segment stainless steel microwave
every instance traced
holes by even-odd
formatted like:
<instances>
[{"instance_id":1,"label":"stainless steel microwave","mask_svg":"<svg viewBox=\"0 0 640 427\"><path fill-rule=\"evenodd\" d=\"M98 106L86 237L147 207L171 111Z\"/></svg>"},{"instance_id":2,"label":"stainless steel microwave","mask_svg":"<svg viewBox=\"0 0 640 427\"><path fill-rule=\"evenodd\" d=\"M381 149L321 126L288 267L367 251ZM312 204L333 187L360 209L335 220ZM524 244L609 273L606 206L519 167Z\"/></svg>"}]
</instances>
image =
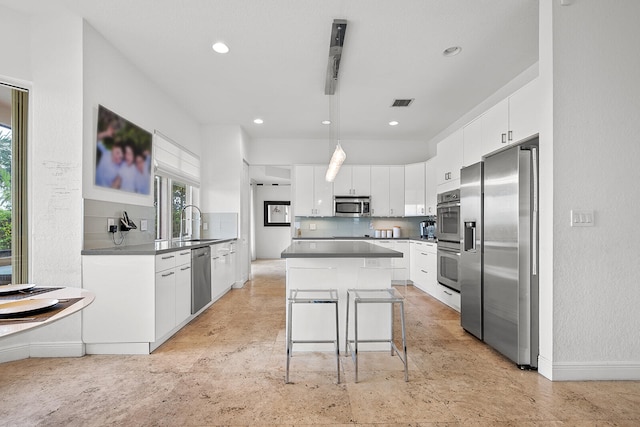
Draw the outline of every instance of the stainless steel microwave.
<instances>
[{"instance_id":1,"label":"stainless steel microwave","mask_svg":"<svg viewBox=\"0 0 640 427\"><path fill-rule=\"evenodd\" d=\"M337 217L370 217L370 197L338 197L337 195L334 199L334 215Z\"/></svg>"}]
</instances>

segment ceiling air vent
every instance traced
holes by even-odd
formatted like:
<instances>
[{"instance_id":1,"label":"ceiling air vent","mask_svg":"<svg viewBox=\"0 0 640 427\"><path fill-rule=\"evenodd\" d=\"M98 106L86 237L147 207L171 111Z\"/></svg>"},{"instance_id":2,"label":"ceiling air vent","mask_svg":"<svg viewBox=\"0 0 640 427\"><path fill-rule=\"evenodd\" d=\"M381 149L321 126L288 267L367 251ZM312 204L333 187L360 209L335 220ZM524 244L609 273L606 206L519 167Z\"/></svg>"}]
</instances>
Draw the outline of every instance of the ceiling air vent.
<instances>
[{"instance_id":1,"label":"ceiling air vent","mask_svg":"<svg viewBox=\"0 0 640 427\"><path fill-rule=\"evenodd\" d=\"M411 105L414 100L415 99L395 99L393 102L392 107L407 107Z\"/></svg>"}]
</instances>

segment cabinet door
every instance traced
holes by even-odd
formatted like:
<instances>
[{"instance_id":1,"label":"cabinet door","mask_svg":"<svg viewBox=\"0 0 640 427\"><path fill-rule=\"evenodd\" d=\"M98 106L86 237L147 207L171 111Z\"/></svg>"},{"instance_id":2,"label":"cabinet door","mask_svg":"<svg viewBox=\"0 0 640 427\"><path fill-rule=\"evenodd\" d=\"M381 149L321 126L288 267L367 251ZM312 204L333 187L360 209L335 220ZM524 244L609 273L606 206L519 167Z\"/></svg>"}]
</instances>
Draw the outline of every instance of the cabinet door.
<instances>
[{"instance_id":1,"label":"cabinet door","mask_svg":"<svg viewBox=\"0 0 640 427\"><path fill-rule=\"evenodd\" d=\"M175 290L175 325L179 324L191 315L191 263L176 267Z\"/></svg>"},{"instance_id":2,"label":"cabinet door","mask_svg":"<svg viewBox=\"0 0 640 427\"><path fill-rule=\"evenodd\" d=\"M539 132L539 127L541 104L539 85L539 79L535 79L512 95L509 99L509 131L508 138L509 142L518 142Z\"/></svg>"},{"instance_id":3,"label":"cabinet door","mask_svg":"<svg viewBox=\"0 0 640 427\"><path fill-rule=\"evenodd\" d=\"M416 216L425 214L425 163L409 164L405 166L405 216Z\"/></svg>"},{"instance_id":4,"label":"cabinet door","mask_svg":"<svg viewBox=\"0 0 640 427\"><path fill-rule=\"evenodd\" d=\"M333 216L333 183L327 182L325 178L326 172L326 167L322 166L316 166L314 169L314 212L313 216Z\"/></svg>"},{"instance_id":5,"label":"cabinet door","mask_svg":"<svg viewBox=\"0 0 640 427\"><path fill-rule=\"evenodd\" d=\"M371 214L375 217L382 217L389 216L390 212L390 168L385 166L371 166ZM404 182L404 171L402 167L402 177ZM402 211L404 210L404 206L402 206ZM404 185L402 187L404 190Z\"/></svg>"},{"instance_id":6,"label":"cabinet door","mask_svg":"<svg viewBox=\"0 0 640 427\"><path fill-rule=\"evenodd\" d=\"M314 211L314 166L295 166L294 173L294 206L293 208L295 216L312 216Z\"/></svg>"},{"instance_id":7,"label":"cabinet door","mask_svg":"<svg viewBox=\"0 0 640 427\"><path fill-rule=\"evenodd\" d=\"M345 166L343 165L336 176L333 185L335 195L340 196L348 196L353 195L352 178L352 166Z\"/></svg>"},{"instance_id":8,"label":"cabinet door","mask_svg":"<svg viewBox=\"0 0 640 427\"><path fill-rule=\"evenodd\" d=\"M371 166L352 166L352 194L355 196L370 196L371 192Z\"/></svg>"},{"instance_id":9,"label":"cabinet door","mask_svg":"<svg viewBox=\"0 0 640 427\"><path fill-rule=\"evenodd\" d=\"M393 258L394 274L394 280L403 281L409 280L410 274L410 245L408 240L395 240L393 249L403 253L403 258Z\"/></svg>"},{"instance_id":10,"label":"cabinet door","mask_svg":"<svg viewBox=\"0 0 640 427\"><path fill-rule=\"evenodd\" d=\"M452 181L459 180L461 167L463 162L463 132L461 128L446 138L437 145L438 163L438 185L446 184Z\"/></svg>"},{"instance_id":11,"label":"cabinet door","mask_svg":"<svg viewBox=\"0 0 640 427\"><path fill-rule=\"evenodd\" d=\"M482 153L485 155L503 147L508 143L507 139L509 120L509 104L507 98L490 109L481 117L482 123Z\"/></svg>"},{"instance_id":12,"label":"cabinet door","mask_svg":"<svg viewBox=\"0 0 640 427\"><path fill-rule=\"evenodd\" d=\"M405 203L404 196L405 181L404 168L403 166L390 166L389 171L389 216L399 217L404 215L404 207Z\"/></svg>"},{"instance_id":13,"label":"cabinet door","mask_svg":"<svg viewBox=\"0 0 640 427\"><path fill-rule=\"evenodd\" d=\"M482 139L482 119L480 117L467 125L463 129L463 166L468 166L480 161L483 154Z\"/></svg>"},{"instance_id":14,"label":"cabinet door","mask_svg":"<svg viewBox=\"0 0 640 427\"><path fill-rule=\"evenodd\" d=\"M175 318L175 297L176 275L175 268L156 273L155 294L155 338L158 340L169 332L176 325Z\"/></svg>"},{"instance_id":15,"label":"cabinet door","mask_svg":"<svg viewBox=\"0 0 640 427\"><path fill-rule=\"evenodd\" d=\"M214 300L218 299L229 288L227 276L227 267L226 258L228 255L228 251L223 250L222 245L216 245L215 252L212 248L212 296Z\"/></svg>"},{"instance_id":16,"label":"cabinet door","mask_svg":"<svg viewBox=\"0 0 640 427\"><path fill-rule=\"evenodd\" d=\"M436 158L432 158L426 162L425 167L425 176L426 212L424 212L428 215L436 215L437 195L437 162Z\"/></svg>"}]
</instances>

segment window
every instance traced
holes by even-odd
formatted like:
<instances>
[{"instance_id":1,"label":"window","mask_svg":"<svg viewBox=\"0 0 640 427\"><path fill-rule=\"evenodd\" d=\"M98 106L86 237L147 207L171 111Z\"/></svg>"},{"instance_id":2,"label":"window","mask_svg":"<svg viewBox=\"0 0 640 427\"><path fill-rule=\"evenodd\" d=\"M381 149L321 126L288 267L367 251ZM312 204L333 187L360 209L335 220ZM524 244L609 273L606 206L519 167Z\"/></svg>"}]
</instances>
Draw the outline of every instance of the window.
<instances>
[{"instance_id":1,"label":"window","mask_svg":"<svg viewBox=\"0 0 640 427\"><path fill-rule=\"evenodd\" d=\"M200 236L193 236L192 229L193 223L190 210L187 210L184 219L181 225L181 217L183 208L188 205L196 204L199 193L199 189L192 185L181 182L168 176L156 175L154 181L154 201L156 225L156 240L160 240L173 239L197 237Z\"/></svg>"},{"instance_id":2,"label":"window","mask_svg":"<svg viewBox=\"0 0 640 427\"><path fill-rule=\"evenodd\" d=\"M28 246L27 185L27 133L28 93L22 90L11 88L0 84L0 284L17 283L28 283Z\"/></svg>"}]
</instances>

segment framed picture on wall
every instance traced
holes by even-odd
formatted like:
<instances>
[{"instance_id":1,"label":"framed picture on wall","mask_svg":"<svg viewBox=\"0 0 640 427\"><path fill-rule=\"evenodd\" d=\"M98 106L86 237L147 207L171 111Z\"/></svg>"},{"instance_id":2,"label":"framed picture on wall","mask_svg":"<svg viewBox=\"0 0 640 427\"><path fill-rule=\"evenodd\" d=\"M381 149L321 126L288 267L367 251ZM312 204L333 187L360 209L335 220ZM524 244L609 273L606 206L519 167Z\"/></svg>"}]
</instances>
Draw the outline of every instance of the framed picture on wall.
<instances>
[{"instance_id":1,"label":"framed picture on wall","mask_svg":"<svg viewBox=\"0 0 640 427\"><path fill-rule=\"evenodd\" d=\"M264 226L290 226L291 222L290 213L290 201L264 201Z\"/></svg>"},{"instance_id":2,"label":"framed picture on wall","mask_svg":"<svg viewBox=\"0 0 640 427\"><path fill-rule=\"evenodd\" d=\"M95 186L109 188L144 195L151 195L152 134L104 107L99 105L98 112L96 139Z\"/></svg>"}]
</instances>

